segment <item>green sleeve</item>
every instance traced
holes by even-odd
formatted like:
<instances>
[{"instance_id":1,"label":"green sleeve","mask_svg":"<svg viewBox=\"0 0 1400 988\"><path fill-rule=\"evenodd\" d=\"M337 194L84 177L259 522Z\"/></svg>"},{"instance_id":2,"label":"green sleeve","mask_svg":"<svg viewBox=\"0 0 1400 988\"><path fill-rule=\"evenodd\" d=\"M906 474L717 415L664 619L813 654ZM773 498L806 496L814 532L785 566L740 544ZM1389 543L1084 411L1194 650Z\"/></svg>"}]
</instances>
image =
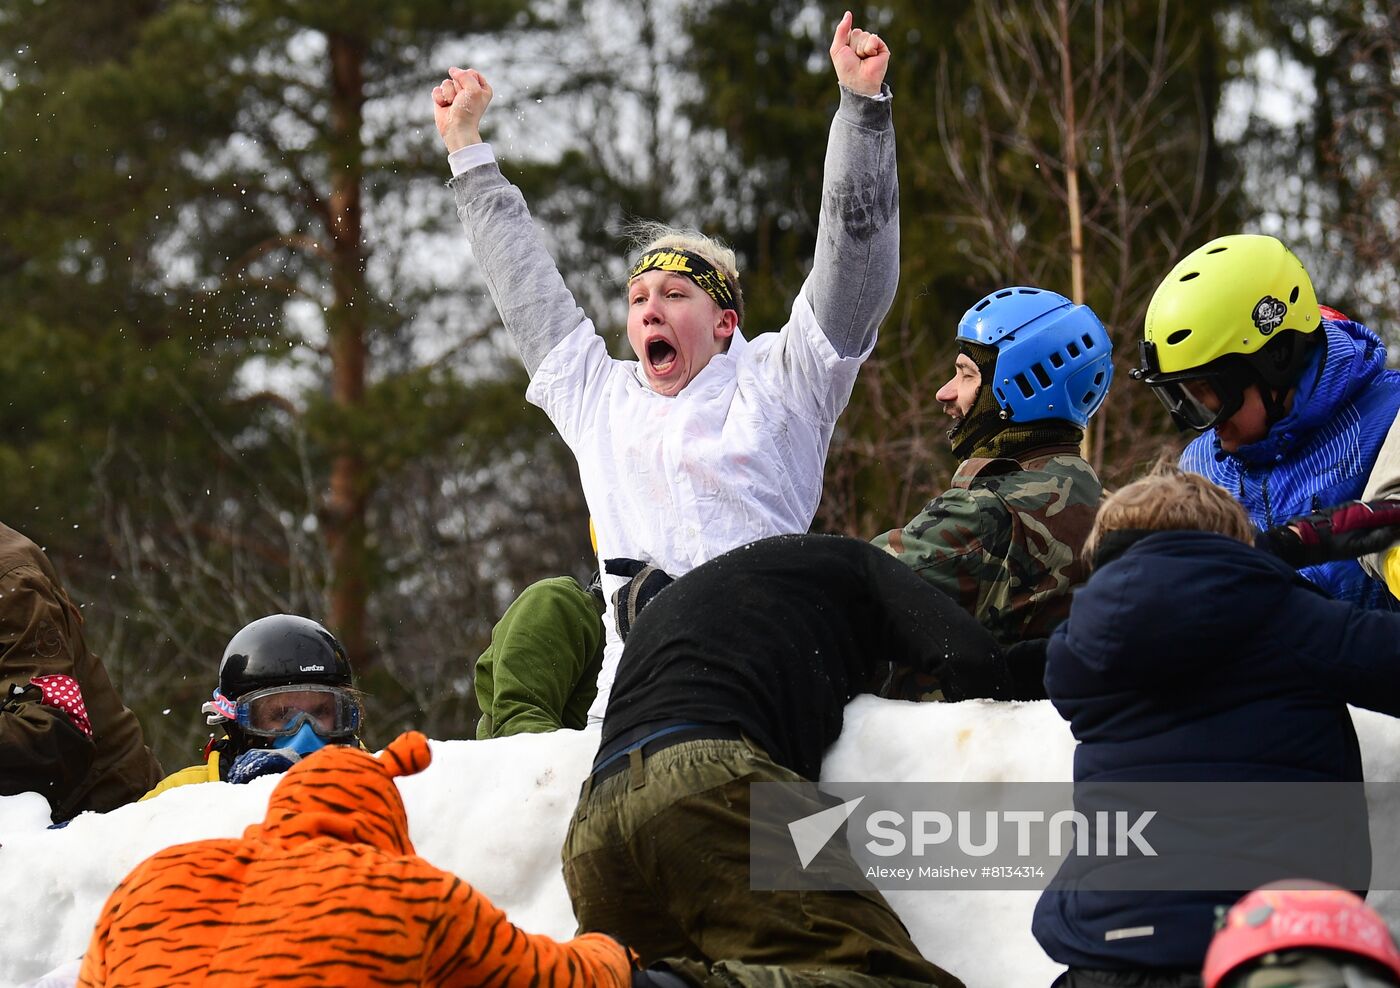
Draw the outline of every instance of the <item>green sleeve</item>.
<instances>
[{"instance_id":1,"label":"green sleeve","mask_svg":"<svg viewBox=\"0 0 1400 988\"><path fill-rule=\"evenodd\" d=\"M872 542L909 566L927 582L945 592L980 620L979 606L991 587L1005 578L1005 546L1011 534L1011 519L1008 511L993 493L954 488L933 499L905 526L876 537Z\"/></svg>"},{"instance_id":2,"label":"green sleeve","mask_svg":"<svg viewBox=\"0 0 1400 988\"><path fill-rule=\"evenodd\" d=\"M558 577L535 583L522 592L493 629L491 643L476 665L476 693L482 714L477 733L479 739L580 727L596 691L596 678L601 664L603 640L602 603L571 577Z\"/></svg>"}]
</instances>

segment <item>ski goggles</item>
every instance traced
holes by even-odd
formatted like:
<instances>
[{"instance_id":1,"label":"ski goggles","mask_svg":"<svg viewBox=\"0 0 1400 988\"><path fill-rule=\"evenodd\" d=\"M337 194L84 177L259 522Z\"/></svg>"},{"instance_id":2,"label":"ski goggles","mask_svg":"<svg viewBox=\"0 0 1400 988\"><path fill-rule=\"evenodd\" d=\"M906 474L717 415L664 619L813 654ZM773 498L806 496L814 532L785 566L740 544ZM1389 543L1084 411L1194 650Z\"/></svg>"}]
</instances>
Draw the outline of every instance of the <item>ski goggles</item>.
<instances>
[{"instance_id":1,"label":"ski goggles","mask_svg":"<svg viewBox=\"0 0 1400 988\"><path fill-rule=\"evenodd\" d=\"M307 723L322 738L348 738L358 733L363 717L363 709L356 691L345 687L306 684L266 688L249 692L234 702L215 690L212 702L205 707L223 719L234 722L247 733L269 738L292 736Z\"/></svg>"},{"instance_id":2,"label":"ski goggles","mask_svg":"<svg viewBox=\"0 0 1400 988\"><path fill-rule=\"evenodd\" d=\"M1198 368L1172 374L1164 374L1159 371L1153 342L1144 340L1139 343L1140 367L1134 370L1131 376L1146 383L1168 411L1177 427L1183 431L1203 432L1231 418L1243 405L1245 386L1237 369L1226 366Z\"/></svg>"}]
</instances>

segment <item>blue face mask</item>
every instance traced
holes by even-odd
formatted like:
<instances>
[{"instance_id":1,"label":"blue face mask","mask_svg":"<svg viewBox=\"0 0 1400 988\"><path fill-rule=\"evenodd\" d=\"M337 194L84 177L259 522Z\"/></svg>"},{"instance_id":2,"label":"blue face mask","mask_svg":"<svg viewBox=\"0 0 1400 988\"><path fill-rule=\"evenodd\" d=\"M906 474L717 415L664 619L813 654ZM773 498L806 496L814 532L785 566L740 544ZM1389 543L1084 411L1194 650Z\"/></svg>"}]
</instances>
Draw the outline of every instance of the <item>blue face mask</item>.
<instances>
[{"instance_id":1,"label":"blue face mask","mask_svg":"<svg viewBox=\"0 0 1400 988\"><path fill-rule=\"evenodd\" d=\"M277 738L273 744L273 749L290 749L295 751L303 757L327 745L327 741L316 733L309 722L304 722L294 734Z\"/></svg>"}]
</instances>

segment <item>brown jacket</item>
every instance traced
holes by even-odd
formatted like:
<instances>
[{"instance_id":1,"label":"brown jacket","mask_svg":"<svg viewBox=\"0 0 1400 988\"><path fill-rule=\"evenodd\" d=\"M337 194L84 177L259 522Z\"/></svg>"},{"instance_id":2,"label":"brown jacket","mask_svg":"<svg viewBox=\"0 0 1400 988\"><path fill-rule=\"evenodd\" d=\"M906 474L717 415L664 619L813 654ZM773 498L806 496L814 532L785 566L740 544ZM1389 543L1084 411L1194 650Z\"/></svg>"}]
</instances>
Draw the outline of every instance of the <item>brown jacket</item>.
<instances>
[{"instance_id":1,"label":"brown jacket","mask_svg":"<svg viewBox=\"0 0 1400 988\"><path fill-rule=\"evenodd\" d=\"M65 820L85 810L105 811L138 799L162 778L162 769L146 745L138 719L123 704L99 658L90 651L84 638L82 615L61 586L53 566L37 545L16 531L0 523L0 795L35 790L49 799L55 820ZM78 682L94 735L90 742L62 712L39 702L38 689L29 685L33 676L68 675Z\"/></svg>"}]
</instances>

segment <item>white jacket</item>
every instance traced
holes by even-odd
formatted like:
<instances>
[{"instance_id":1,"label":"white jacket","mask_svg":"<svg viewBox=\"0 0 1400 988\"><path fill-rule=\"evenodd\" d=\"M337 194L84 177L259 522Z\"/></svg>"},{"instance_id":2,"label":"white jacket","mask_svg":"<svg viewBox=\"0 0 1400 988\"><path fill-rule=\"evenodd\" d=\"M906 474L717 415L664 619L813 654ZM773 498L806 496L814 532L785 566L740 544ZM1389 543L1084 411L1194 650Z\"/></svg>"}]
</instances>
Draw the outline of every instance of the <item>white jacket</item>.
<instances>
[{"instance_id":1,"label":"white jacket","mask_svg":"<svg viewBox=\"0 0 1400 988\"><path fill-rule=\"evenodd\" d=\"M726 551L767 536L806 532L819 504L826 456L836 420L849 400L859 368L870 351L844 358L838 355L819 326L803 292L798 294L787 325L778 333L761 334L751 343L736 331L728 352L714 356L697 377L672 398L649 389L637 361L613 359L587 318L547 354L532 378L526 397L547 413L576 457L597 537L600 558L636 558L677 576ZM611 597L626 578L603 575L607 604L605 657L589 719L601 719L621 655Z\"/></svg>"},{"instance_id":2,"label":"white jacket","mask_svg":"<svg viewBox=\"0 0 1400 988\"><path fill-rule=\"evenodd\" d=\"M621 556L655 564L675 578L726 550L770 535L805 533L819 504L824 463L836 419L849 400L858 369L873 347L878 325L889 309L898 282L898 186L889 90L870 98L842 89L828 144L813 266L780 333L761 333L748 343L737 331L726 354L714 356L701 373L673 398L650 391L636 361L614 360L562 279L534 226L520 191L503 177L488 144L469 145L449 155L459 216L499 314L531 376L527 398L545 410L576 456L597 536L600 561ZM605 660L590 718L601 719L622 651L609 602ZM623 578L604 576L608 600Z\"/></svg>"}]
</instances>

